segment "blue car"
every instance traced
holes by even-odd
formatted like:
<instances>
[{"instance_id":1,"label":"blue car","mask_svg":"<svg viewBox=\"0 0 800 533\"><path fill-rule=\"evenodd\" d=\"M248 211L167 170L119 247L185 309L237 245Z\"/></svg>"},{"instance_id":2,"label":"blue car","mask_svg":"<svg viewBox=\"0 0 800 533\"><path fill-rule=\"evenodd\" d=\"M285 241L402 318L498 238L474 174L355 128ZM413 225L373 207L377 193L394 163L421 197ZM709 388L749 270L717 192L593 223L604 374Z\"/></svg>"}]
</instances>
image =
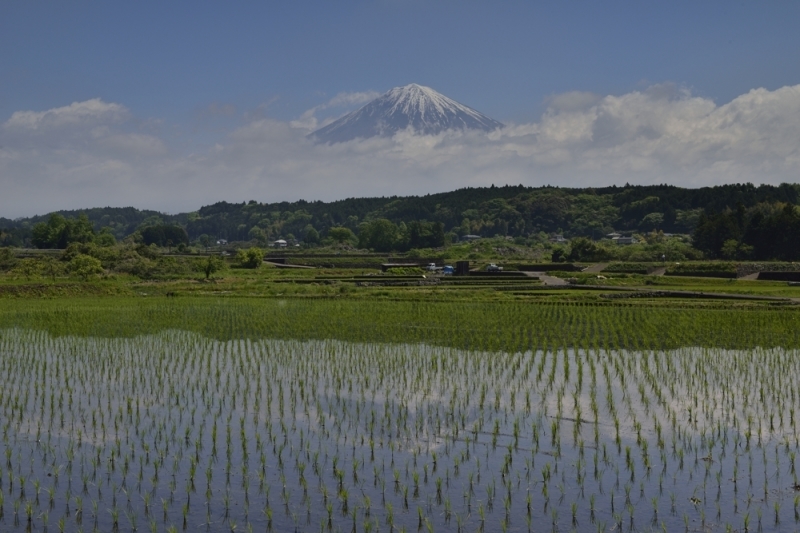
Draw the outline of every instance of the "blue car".
<instances>
[{"instance_id":1,"label":"blue car","mask_svg":"<svg viewBox=\"0 0 800 533\"><path fill-rule=\"evenodd\" d=\"M447 265L445 266L444 266L442 271L443 275L452 275L454 274L454 270L453 266Z\"/></svg>"}]
</instances>

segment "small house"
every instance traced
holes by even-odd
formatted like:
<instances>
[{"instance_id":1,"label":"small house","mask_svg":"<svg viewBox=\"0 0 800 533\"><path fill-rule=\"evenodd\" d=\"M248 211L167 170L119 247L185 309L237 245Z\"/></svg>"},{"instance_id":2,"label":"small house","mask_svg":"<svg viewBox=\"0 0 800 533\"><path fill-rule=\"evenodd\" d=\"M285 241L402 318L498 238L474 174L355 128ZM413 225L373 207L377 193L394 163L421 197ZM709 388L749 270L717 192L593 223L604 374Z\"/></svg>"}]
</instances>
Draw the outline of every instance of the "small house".
<instances>
[{"instance_id":1,"label":"small house","mask_svg":"<svg viewBox=\"0 0 800 533\"><path fill-rule=\"evenodd\" d=\"M612 239L612 241L619 245L626 245L637 244L638 240L632 236L627 237L623 236L619 236Z\"/></svg>"},{"instance_id":2,"label":"small house","mask_svg":"<svg viewBox=\"0 0 800 533\"><path fill-rule=\"evenodd\" d=\"M286 248L287 246L287 241L282 239L277 239L279 240L274 241L273 246L275 247L282 248Z\"/></svg>"}]
</instances>

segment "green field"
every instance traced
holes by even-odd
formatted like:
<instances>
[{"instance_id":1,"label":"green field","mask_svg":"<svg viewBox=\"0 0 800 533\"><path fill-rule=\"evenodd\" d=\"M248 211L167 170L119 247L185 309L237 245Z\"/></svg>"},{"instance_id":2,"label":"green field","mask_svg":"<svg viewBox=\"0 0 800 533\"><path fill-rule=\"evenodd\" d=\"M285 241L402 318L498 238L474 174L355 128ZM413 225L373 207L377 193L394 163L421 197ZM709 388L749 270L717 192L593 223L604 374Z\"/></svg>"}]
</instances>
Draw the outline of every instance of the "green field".
<instances>
[{"instance_id":1,"label":"green field","mask_svg":"<svg viewBox=\"0 0 800 533\"><path fill-rule=\"evenodd\" d=\"M691 346L723 348L796 347L800 344L800 307L752 305L732 308L728 302L710 302L704 306L666 302L637 301L635 305L544 300L508 301L407 301L336 298L273 298L203 297L181 298L149 297L82 297L76 298L7 301L0 312L0 326L43 330L55 335L74 335L104 337L129 337L174 329L190 331L221 340L244 338L317 339L335 339L354 342L421 342L467 349L517 351L574 347L591 347L609 349L669 349Z\"/></svg>"},{"instance_id":2,"label":"green field","mask_svg":"<svg viewBox=\"0 0 800 533\"><path fill-rule=\"evenodd\" d=\"M554 272L542 279L522 273L445 277L411 269L393 275L360 268L283 269L266 265L256 269L226 268L206 280L202 273L145 279L119 273L86 278L9 272L0 277L0 530L7 531L542 531L784 531L800 524L800 483L795 468L800 445L795 384L800 375L800 288L781 282L624 273Z\"/></svg>"},{"instance_id":3,"label":"green field","mask_svg":"<svg viewBox=\"0 0 800 533\"><path fill-rule=\"evenodd\" d=\"M796 306L757 303L735 307L717 301L681 305L670 299L636 303L569 301L570 290L552 300L456 298L444 301L391 298L406 289L389 288L386 298L209 296L111 295L6 300L0 311L0 425L4 461L0 467L0 529L11 531L205 530L210 531L499 531L782 530L797 526L800 508L795 460L799 445L796 384L799 375L800 311Z\"/></svg>"}]
</instances>

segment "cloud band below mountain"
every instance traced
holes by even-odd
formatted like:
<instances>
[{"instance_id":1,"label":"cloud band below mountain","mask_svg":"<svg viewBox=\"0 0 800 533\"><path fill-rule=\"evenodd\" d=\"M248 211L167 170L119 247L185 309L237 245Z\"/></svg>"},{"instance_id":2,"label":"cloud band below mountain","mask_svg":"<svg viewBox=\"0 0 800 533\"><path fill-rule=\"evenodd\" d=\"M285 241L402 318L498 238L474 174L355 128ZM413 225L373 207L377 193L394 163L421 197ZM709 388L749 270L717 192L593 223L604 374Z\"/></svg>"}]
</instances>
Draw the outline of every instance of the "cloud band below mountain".
<instances>
[{"instance_id":1,"label":"cloud band below mountain","mask_svg":"<svg viewBox=\"0 0 800 533\"><path fill-rule=\"evenodd\" d=\"M0 216L15 217L68 208L129 205L172 212L190 210L217 201L320 199L329 200L346 197L419 194L493 184L555 185L575 187L631 183L667 183L691 187L736 182L772 183L797 182L800 175L800 85L773 90L755 89L723 105L667 84L614 97L572 92L553 97L539 122L511 125L491 133L453 131L433 136L418 136L405 131L392 138L376 138L331 145L316 145L304 136L319 123L316 112L341 103L362 103L367 96L338 95L335 102L315 108L296 121L284 122L266 118L250 118L209 146L181 149L149 121L139 119L123 105L95 99L45 111L18 111L0 126Z\"/></svg>"}]
</instances>

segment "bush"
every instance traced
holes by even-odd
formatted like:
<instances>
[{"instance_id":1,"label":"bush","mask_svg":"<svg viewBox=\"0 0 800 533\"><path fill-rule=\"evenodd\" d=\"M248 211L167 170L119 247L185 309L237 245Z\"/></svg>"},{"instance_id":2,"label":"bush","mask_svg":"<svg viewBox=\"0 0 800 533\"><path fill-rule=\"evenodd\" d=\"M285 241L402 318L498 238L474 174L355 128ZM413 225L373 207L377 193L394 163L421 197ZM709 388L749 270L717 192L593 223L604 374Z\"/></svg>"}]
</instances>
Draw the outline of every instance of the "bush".
<instances>
[{"instance_id":1,"label":"bush","mask_svg":"<svg viewBox=\"0 0 800 533\"><path fill-rule=\"evenodd\" d=\"M598 261L610 259L613 255L610 251L588 239L583 237L579 237L572 240L570 253L568 257L569 261Z\"/></svg>"},{"instance_id":2,"label":"bush","mask_svg":"<svg viewBox=\"0 0 800 533\"><path fill-rule=\"evenodd\" d=\"M11 248L0 248L0 271L4 271L11 270L17 264L17 260Z\"/></svg>"},{"instance_id":3,"label":"bush","mask_svg":"<svg viewBox=\"0 0 800 533\"><path fill-rule=\"evenodd\" d=\"M116 247L99 247L94 243L70 243L61 256L61 261L69 262L76 257L80 255L87 255L92 257L101 261L103 268L113 268L120 259L120 248Z\"/></svg>"},{"instance_id":4,"label":"bush","mask_svg":"<svg viewBox=\"0 0 800 533\"><path fill-rule=\"evenodd\" d=\"M235 258L237 265L243 268L248 268L252 269L259 268L263 262L264 257L264 253L260 248L252 247L253 248L239 250Z\"/></svg>"},{"instance_id":5,"label":"bush","mask_svg":"<svg viewBox=\"0 0 800 533\"><path fill-rule=\"evenodd\" d=\"M143 279L159 279L178 278L187 276L190 272L189 263L195 260L188 260L171 257L160 257L155 260L151 260L143 257L132 258L120 263L118 271L123 272L127 272Z\"/></svg>"},{"instance_id":6,"label":"bush","mask_svg":"<svg viewBox=\"0 0 800 533\"><path fill-rule=\"evenodd\" d=\"M39 262L35 259L31 258L27 258L21 260L17 262L15 267L14 272L23 276L28 280L33 276L38 274L40 270Z\"/></svg>"},{"instance_id":7,"label":"bush","mask_svg":"<svg viewBox=\"0 0 800 533\"><path fill-rule=\"evenodd\" d=\"M153 261L143 257L137 256L138 257L127 260L120 264L118 270L121 272L126 272L143 279L149 279L154 277L155 266Z\"/></svg>"},{"instance_id":8,"label":"bush","mask_svg":"<svg viewBox=\"0 0 800 533\"><path fill-rule=\"evenodd\" d=\"M87 281L91 276L102 273L103 269L100 260L85 254L79 254L72 259L69 263L69 271L85 281Z\"/></svg>"},{"instance_id":9,"label":"bush","mask_svg":"<svg viewBox=\"0 0 800 533\"><path fill-rule=\"evenodd\" d=\"M110 247L116 245L116 239L114 235L109 231L109 228L103 228L103 230L95 237L94 241L98 246L103 247Z\"/></svg>"},{"instance_id":10,"label":"bush","mask_svg":"<svg viewBox=\"0 0 800 533\"><path fill-rule=\"evenodd\" d=\"M660 263L648 262L617 262L609 265L602 271L605 273L619 272L624 273L634 273L645 274L652 267L661 265Z\"/></svg>"},{"instance_id":11,"label":"bush","mask_svg":"<svg viewBox=\"0 0 800 533\"><path fill-rule=\"evenodd\" d=\"M736 263L730 262L694 262L690 263L685 263L670 265L667 268L667 272L672 273L696 273L700 272L707 273L736 273Z\"/></svg>"}]
</instances>

